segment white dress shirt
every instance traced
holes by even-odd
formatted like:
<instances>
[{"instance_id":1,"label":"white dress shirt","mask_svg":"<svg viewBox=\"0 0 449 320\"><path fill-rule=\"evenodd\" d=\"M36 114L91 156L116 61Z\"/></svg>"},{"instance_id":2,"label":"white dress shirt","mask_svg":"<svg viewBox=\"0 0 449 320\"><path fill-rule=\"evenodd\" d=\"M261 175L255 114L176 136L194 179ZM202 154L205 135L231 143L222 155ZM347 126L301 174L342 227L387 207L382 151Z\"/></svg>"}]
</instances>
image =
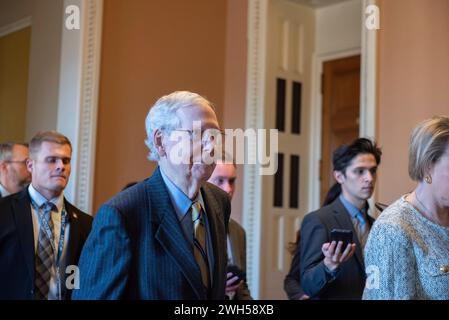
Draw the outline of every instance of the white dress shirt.
<instances>
[{"instance_id":1,"label":"white dress shirt","mask_svg":"<svg viewBox=\"0 0 449 320\"><path fill-rule=\"evenodd\" d=\"M7 189L6 191L6 187L5 189L1 183L0 184L0 198L3 197L5 197L11 194Z\"/></svg>"}]
</instances>

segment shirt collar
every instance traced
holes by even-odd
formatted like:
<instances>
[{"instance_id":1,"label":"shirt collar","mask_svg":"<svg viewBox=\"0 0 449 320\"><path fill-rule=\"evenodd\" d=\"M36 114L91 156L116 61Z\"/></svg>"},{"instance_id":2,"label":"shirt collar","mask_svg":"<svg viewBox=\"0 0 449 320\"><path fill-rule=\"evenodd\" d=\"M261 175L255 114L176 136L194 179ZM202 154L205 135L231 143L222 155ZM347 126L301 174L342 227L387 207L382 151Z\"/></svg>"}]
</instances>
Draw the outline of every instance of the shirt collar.
<instances>
[{"instance_id":1,"label":"shirt collar","mask_svg":"<svg viewBox=\"0 0 449 320\"><path fill-rule=\"evenodd\" d=\"M28 191L31 198L38 207L41 207L44 203L48 201L47 199L34 188L32 184L30 184L28 188ZM53 203L57 208L58 212L61 212L63 206L64 196L62 192L58 197L53 198L49 201Z\"/></svg>"},{"instance_id":2,"label":"shirt collar","mask_svg":"<svg viewBox=\"0 0 449 320\"><path fill-rule=\"evenodd\" d=\"M1 197L5 197L11 194L12 193L8 192L9 191L5 189L7 188L3 188L5 187L0 183L0 195Z\"/></svg>"},{"instance_id":3,"label":"shirt collar","mask_svg":"<svg viewBox=\"0 0 449 320\"><path fill-rule=\"evenodd\" d=\"M346 209L352 218L356 219L357 214L361 213L364 217L364 213L355 206L344 197L343 194L340 194L339 198Z\"/></svg>"},{"instance_id":4,"label":"shirt collar","mask_svg":"<svg viewBox=\"0 0 449 320\"><path fill-rule=\"evenodd\" d=\"M205 210L204 203L202 196L200 191L199 191L195 200L193 201L174 184L165 174L161 167L160 170L164 182L167 187L170 198L175 210L179 220L182 220L189 211L192 204L195 201L199 201L201 205L203 210Z\"/></svg>"}]
</instances>

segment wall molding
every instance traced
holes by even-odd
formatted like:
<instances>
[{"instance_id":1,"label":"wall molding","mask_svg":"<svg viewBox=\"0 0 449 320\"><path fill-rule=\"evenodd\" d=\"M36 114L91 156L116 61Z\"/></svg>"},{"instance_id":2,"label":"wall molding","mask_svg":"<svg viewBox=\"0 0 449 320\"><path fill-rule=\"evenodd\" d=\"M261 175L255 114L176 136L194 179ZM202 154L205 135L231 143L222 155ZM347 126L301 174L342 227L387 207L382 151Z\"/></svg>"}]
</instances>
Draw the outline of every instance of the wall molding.
<instances>
[{"instance_id":1,"label":"wall molding","mask_svg":"<svg viewBox=\"0 0 449 320\"><path fill-rule=\"evenodd\" d=\"M361 96L360 103L361 107L360 114L360 136L376 139L376 115L377 93L377 88L376 84L377 78L377 30L368 30L363 22L362 30L361 75L360 92ZM365 17L365 8L369 5L378 5L378 0L363 0L362 9L362 17Z\"/></svg>"},{"instance_id":2,"label":"wall molding","mask_svg":"<svg viewBox=\"0 0 449 320\"><path fill-rule=\"evenodd\" d=\"M64 0L64 9L69 5L76 5L80 8L81 20L80 30L67 30L63 21L63 28L61 54L60 89L58 111L58 131L62 132L67 135L72 142L73 149L72 156L72 169L71 178L65 191L66 197L84 211L93 215L93 202L95 167L98 99L100 72L103 0Z\"/></svg>"},{"instance_id":3,"label":"wall molding","mask_svg":"<svg viewBox=\"0 0 449 320\"><path fill-rule=\"evenodd\" d=\"M81 89L81 119L79 131L80 136L79 145L79 167L77 189L77 202L79 206L89 212L93 211L94 176L95 166L97 123L98 101L100 74L101 46L102 16L103 0L88 0L87 5L87 18L85 24L87 33L84 43L82 88Z\"/></svg>"},{"instance_id":4,"label":"wall molding","mask_svg":"<svg viewBox=\"0 0 449 320\"><path fill-rule=\"evenodd\" d=\"M33 17L29 16L12 23L2 27L0 27L0 37L2 37L14 32L18 31L24 28L31 26L32 22L32 18Z\"/></svg>"},{"instance_id":5,"label":"wall molding","mask_svg":"<svg viewBox=\"0 0 449 320\"><path fill-rule=\"evenodd\" d=\"M251 128L262 128L265 97L266 50L267 17L268 5L268 0L249 0L248 21L248 43L247 88L245 123L246 129ZM259 174L259 165L251 165L247 164L244 166L243 203L243 224L245 228L247 237L247 279L253 298L258 299L260 294L260 263L261 255L260 251L261 233L261 226L262 178ZM253 154L257 152L255 145L248 144L247 154Z\"/></svg>"}]
</instances>

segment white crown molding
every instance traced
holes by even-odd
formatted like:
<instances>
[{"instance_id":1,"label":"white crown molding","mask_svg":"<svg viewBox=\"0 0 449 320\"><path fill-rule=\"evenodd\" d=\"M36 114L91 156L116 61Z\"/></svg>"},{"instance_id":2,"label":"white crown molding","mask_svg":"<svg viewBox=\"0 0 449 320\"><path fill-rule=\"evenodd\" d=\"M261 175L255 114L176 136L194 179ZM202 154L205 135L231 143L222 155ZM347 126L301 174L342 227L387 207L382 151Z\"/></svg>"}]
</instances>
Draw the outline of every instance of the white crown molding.
<instances>
[{"instance_id":1,"label":"white crown molding","mask_svg":"<svg viewBox=\"0 0 449 320\"><path fill-rule=\"evenodd\" d=\"M5 26L1 27L0 28L0 37L2 37L14 32L18 31L24 28L31 26L32 22L32 20L31 16L29 16L15 22Z\"/></svg>"}]
</instances>

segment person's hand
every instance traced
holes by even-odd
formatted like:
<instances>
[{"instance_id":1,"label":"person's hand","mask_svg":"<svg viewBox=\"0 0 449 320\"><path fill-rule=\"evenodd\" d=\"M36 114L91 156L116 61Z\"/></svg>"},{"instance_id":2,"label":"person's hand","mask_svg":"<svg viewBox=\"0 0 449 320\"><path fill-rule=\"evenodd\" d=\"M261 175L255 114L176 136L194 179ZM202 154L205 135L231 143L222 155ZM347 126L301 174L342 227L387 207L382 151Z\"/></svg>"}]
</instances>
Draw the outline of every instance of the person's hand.
<instances>
[{"instance_id":1,"label":"person's hand","mask_svg":"<svg viewBox=\"0 0 449 320\"><path fill-rule=\"evenodd\" d=\"M297 299L300 300L309 300L310 298L308 295L304 294L302 296Z\"/></svg>"},{"instance_id":2,"label":"person's hand","mask_svg":"<svg viewBox=\"0 0 449 320\"><path fill-rule=\"evenodd\" d=\"M355 252L356 246L354 243L350 244L343 250L342 245L343 247L343 242L339 240L338 245L335 240L330 243L324 243L322 247L322 251L325 257L324 262L325 266L331 271L333 271L341 265L344 262L351 258Z\"/></svg>"},{"instance_id":3,"label":"person's hand","mask_svg":"<svg viewBox=\"0 0 449 320\"><path fill-rule=\"evenodd\" d=\"M243 282L243 280L238 281L239 278L232 273L230 272L228 273L227 274L227 278L225 292L227 294L233 292L235 293L240 286Z\"/></svg>"}]
</instances>

